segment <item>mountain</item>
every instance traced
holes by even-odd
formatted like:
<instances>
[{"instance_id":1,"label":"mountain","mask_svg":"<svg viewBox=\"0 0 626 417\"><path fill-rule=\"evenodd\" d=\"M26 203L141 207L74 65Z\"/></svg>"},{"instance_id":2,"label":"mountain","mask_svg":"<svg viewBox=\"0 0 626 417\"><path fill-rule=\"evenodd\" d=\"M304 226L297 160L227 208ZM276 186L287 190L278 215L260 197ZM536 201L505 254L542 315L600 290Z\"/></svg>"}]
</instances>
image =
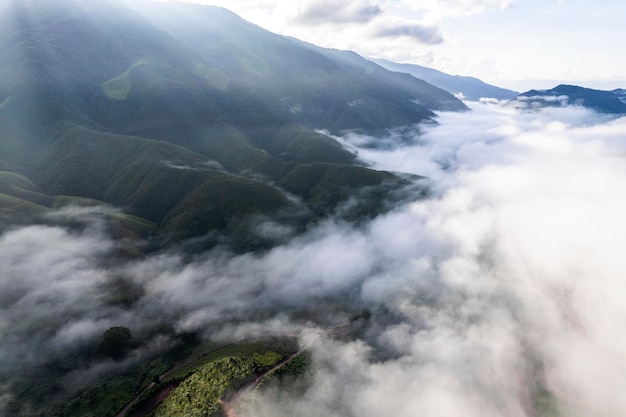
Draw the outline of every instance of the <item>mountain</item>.
<instances>
[{"instance_id":1,"label":"mountain","mask_svg":"<svg viewBox=\"0 0 626 417\"><path fill-rule=\"evenodd\" d=\"M330 137L314 131L322 128L336 134L348 129L375 132L432 119L436 110L466 111L464 104L445 91L408 75L391 72L351 52L325 49L264 30L221 8L173 2L94 0L6 0L0 8L0 174L0 229L19 224L47 221L49 211L63 206L105 204L126 214L105 216L110 228L124 237L141 236L158 246L193 239L201 247L232 238L243 250L268 243L256 230L267 220L284 222L297 231L317 217L326 215L359 190L399 186L405 182L392 174L361 167L355 156ZM374 213L382 204L381 198L369 198L355 213Z\"/></svg>"},{"instance_id":2,"label":"mountain","mask_svg":"<svg viewBox=\"0 0 626 417\"><path fill-rule=\"evenodd\" d=\"M461 94L466 99L472 101L477 101L482 98L495 98L501 100L507 100L512 98L519 94L518 92L494 86L486 83L476 78L466 76L452 75L433 69L413 64L403 64L381 59L372 60L390 71L402 72L410 74L431 84L439 87L453 94Z\"/></svg>"},{"instance_id":3,"label":"mountain","mask_svg":"<svg viewBox=\"0 0 626 417\"><path fill-rule=\"evenodd\" d=\"M521 94L512 100L511 104L522 107L562 107L570 105L574 105L583 106L594 110L600 113L611 114L626 114L626 90L620 89L609 91L592 89L570 85L559 85L551 90L531 90Z\"/></svg>"}]
</instances>

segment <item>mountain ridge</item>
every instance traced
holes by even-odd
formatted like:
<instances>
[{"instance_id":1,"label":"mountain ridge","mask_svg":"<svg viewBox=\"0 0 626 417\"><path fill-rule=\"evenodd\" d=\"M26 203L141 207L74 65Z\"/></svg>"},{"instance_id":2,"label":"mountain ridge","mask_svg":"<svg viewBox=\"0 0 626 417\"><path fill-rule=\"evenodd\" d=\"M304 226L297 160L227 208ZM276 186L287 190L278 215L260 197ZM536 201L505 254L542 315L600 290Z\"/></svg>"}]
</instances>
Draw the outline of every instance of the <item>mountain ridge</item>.
<instances>
[{"instance_id":1,"label":"mountain ridge","mask_svg":"<svg viewBox=\"0 0 626 417\"><path fill-rule=\"evenodd\" d=\"M390 128L432 120L438 110L467 111L464 104L446 92L415 78L388 71L351 52L325 49L266 31L221 8L180 3L62 0L52 3L40 0L6 1L0 47L4 58L0 64L0 169L24 176L39 189L47 202L63 196L101 201L157 225L147 238L174 244L180 240L210 236L213 243L235 234L242 250L256 247L254 232L259 221L275 216L298 230L317 218L329 215L354 192L364 188L407 184L405 179L366 168L334 139L314 130L323 129L338 134L346 130L384 132ZM19 206L10 195L3 208L15 218L43 221L36 213L52 208L51 203L33 211L34 200ZM370 198L356 212L374 214L383 204ZM242 200L233 207L229 194L215 190L229 189ZM15 207L21 207L29 213L17 217ZM195 209L192 201L212 210ZM302 202L294 205L290 192ZM312 182L304 188L297 181Z\"/></svg>"},{"instance_id":2,"label":"mountain ridge","mask_svg":"<svg viewBox=\"0 0 626 417\"><path fill-rule=\"evenodd\" d=\"M478 101L482 98L495 98L501 100L507 100L512 98L519 94L518 92L488 84L477 78L458 75L451 75L435 69L413 64L404 64L382 59L373 59L371 60L390 70L407 73L424 80L453 94L461 94L463 98L472 101Z\"/></svg>"},{"instance_id":3,"label":"mountain ridge","mask_svg":"<svg viewBox=\"0 0 626 417\"><path fill-rule=\"evenodd\" d=\"M545 90L530 90L519 95L513 99L510 103L517 106L534 108L539 107L562 107L570 105L577 105L589 108L600 113L616 115L626 114L626 91L622 89L606 90L600 90L566 84L561 84L551 89Z\"/></svg>"}]
</instances>

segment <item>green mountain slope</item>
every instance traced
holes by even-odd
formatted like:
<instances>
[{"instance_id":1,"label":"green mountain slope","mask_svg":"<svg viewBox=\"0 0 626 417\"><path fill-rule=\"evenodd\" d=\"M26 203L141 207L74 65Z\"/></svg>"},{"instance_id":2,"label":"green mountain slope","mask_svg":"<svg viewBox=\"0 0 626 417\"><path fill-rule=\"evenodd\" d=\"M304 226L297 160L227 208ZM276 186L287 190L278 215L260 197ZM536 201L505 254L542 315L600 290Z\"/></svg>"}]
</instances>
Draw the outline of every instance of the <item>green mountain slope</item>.
<instances>
[{"instance_id":1,"label":"green mountain slope","mask_svg":"<svg viewBox=\"0 0 626 417\"><path fill-rule=\"evenodd\" d=\"M434 117L433 110L465 110L464 105L446 92L414 78L390 72L350 52L329 50L270 33L245 21L225 9L180 3L67 0L6 0L0 16L0 168L6 175L3 209L13 220L36 221L35 212L54 207L55 196L92 199L117 207L156 226L161 244L216 234L253 242L254 219L270 217L298 219L297 224L328 214L360 188L403 182L391 175L356 166L356 157L333 139L312 129L376 131L419 122ZM301 203L296 204L289 194L295 194Z\"/></svg>"}]
</instances>

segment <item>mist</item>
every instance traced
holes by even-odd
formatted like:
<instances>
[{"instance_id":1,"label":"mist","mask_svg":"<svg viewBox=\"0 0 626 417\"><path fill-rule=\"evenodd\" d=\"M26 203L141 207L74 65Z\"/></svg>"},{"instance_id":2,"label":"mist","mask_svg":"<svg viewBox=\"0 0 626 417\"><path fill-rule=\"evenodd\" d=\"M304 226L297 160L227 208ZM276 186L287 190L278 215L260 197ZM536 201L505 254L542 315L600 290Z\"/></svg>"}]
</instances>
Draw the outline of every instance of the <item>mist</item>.
<instances>
[{"instance_id":1,"label":"mist","mask_svg":"<svg viewBox=\"0 0 626 417\"><path fill-rule=\"evenodd\" d=\"M438 124L393 131L384 139L346 133L340 140L374 168L427 176L432 196L417 198L360 226L331 218L306 233L263 253L235 255L221 248L191 258L173 251L131 261L111 262L117 244L95 223L74 231L47 225L10 230L0 236L0 373L7 374L41 362L58 352L97 342L107 327L127 325L135 335L150 335L150 341L129 354L125 361L144 355L155 355L172 337L152 330L161 323L170 324L175 333L196 332L213 339L239 339L251 334L302 333L302 344L312 352L313 365L304 395L269 390L260 397L250 415L341 416L616 416L626 409L626 320L625 292L626 202L626 119L609 119L579 107L524 110L493 103L471 104L472 112L439 114ZM347 340L335 339L306 329L347 323L353 312L367 309L372 315L362 331ZM109 293L121 278L135 289L139 297L129 306L109 302ZM92 376L125 365L104 359L81 372ZM305 319L292 317L291 310L315 311ZM371 147L379 140L386 144L379 149ZM326 308L340 303L342 309Z\"/></svg>"}]
</instances>

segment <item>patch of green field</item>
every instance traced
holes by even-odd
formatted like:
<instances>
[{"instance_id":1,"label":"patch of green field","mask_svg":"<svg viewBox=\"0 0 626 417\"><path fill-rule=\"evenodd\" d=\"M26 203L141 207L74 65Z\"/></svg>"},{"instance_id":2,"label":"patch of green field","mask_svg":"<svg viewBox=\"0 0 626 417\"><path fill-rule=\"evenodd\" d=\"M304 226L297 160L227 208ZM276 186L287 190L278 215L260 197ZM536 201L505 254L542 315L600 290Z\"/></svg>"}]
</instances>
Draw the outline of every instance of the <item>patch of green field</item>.
<instances>
[{"instance_id":1,"label":"patch of green field","mask_svg":"<svg viewBox=\"0 0 626 417\"><path fill-rule=\"evenodd\" d=\"M162 382L169 382L182 379L190 375L196 370L205 365L220 359L227 357L249 357L257 353L276 352L285 357L295 352L298 347L296 340L287 338L273 338L265 340L244 342L229 344L221 346L211 343L199 345L190 355L191 358L195 358L165 378Z\"/></svg>"},{"instance_id":2,"label":"patch of green field","mask_svg":"<svg viewBox=\"0 0 626 417\"><path fill-rule=\"evenodd\" d=\"M132 86L131 79L131 75L132 71L142 66L155 67L156 69L171 68L171 65L166 62L153 57L144 57L135 61L131 67L126 71L114 78L105 82L101 86L103 91L106 96L114 100L125 100L128 96L130 90Z\"/></svg>"},{"instance_id":3,"label":"patch of green field","mask_svg":"<svg viewBox=\"0 0 626 417\"><path fill-rule=\"evenodd\" d=\"M192 72L194 75L203 79L212 87L220 91L225 91L228 87L232 80L230 76L222 70L218 68L207 65L203 63L199 63L194 66Z\"/></svg>"},{"instance_id":4,"label":"patch of green field","mask_svg":"<svg viewBox=\"0 0 626 417\"><path fill-rule=\"evenodd\" d=\"M269 77L276 74L275 73L268 61L259 54L257 54L250 50L243 49L232 44L228 44L228 49L239 65L240 70L243 76L248 77L252 76L255 77Z\"/></svg>"},{"instance_id":5,"label":"patch of green field","mask_svg":"<svg viewBox=\"0 0 626 417\"><path fill-rule=\"evenodd\" d=\"M110 98L116 100L125 100L127 97L131 86L130 77L130 69L116 77L102 84L102 89L105 95Z\"/></svg>"},{"instance_id":6,"label":"patch of green field","mask_svg":"<svg viewBox=\"0 0 626 417\"><path fill-rule=\"evenodd\" d=\"M251 357L230 356L209 363L201 367L191 376L181 383L165 401L155 410L154 417L184 416L193 417L208 417L220 415L221 408L218 402L229 389L238 389L257 374L277 363L281 360L282 356L275 352L270 351L263 354L254 353Z\"/></svg>"}]
</instances>

